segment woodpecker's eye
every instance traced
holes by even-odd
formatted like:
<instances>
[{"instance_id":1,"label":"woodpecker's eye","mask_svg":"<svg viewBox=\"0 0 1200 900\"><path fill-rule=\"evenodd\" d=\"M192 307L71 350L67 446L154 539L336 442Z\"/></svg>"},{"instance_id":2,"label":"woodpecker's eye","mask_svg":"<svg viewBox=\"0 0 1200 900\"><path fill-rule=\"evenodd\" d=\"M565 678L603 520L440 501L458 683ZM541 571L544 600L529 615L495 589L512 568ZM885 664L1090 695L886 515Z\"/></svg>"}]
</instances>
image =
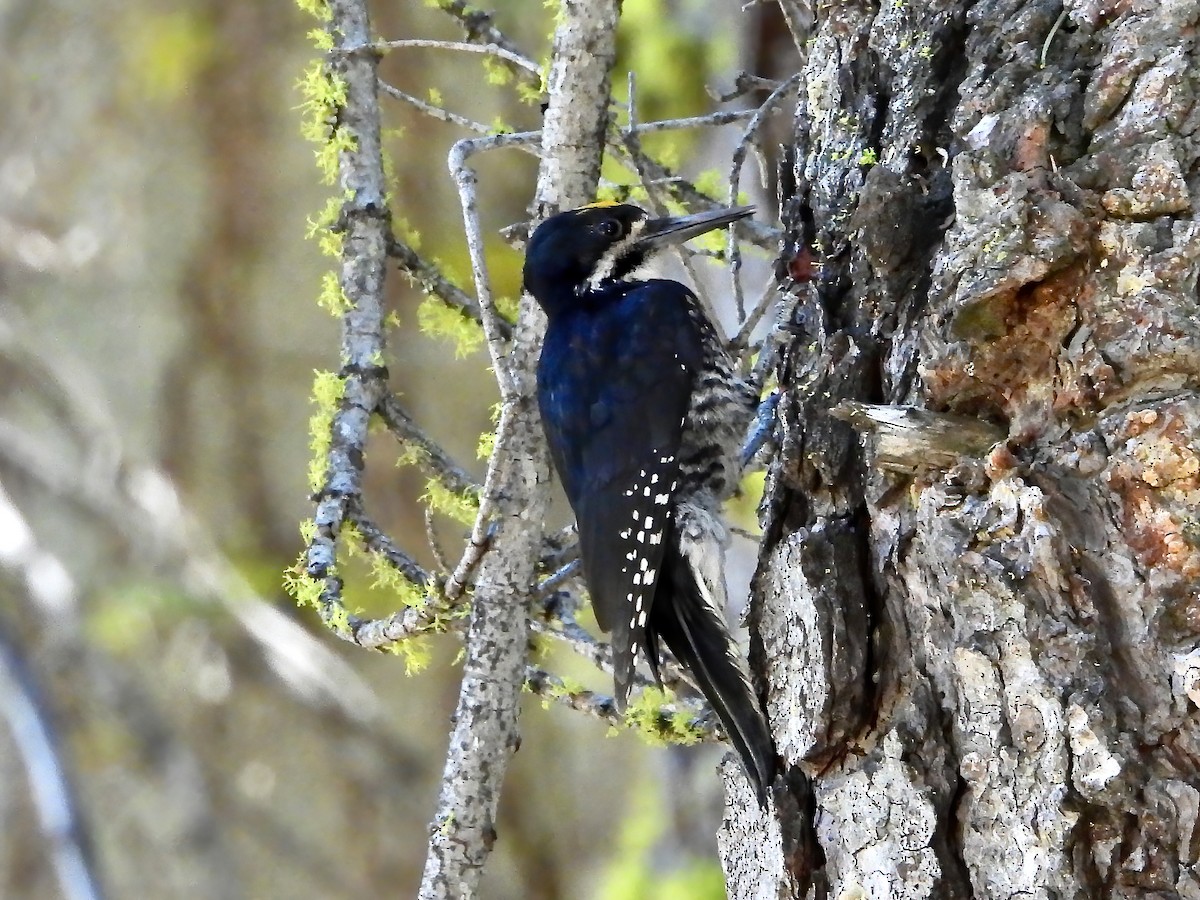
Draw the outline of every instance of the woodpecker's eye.
<instances>
[{"instance_id":1,"label":"woodpecker's eye","mask_svg":"<svg viewBox=\"0 0 1200 900\"><path fill-rule=\"evenodd\" d=\"M619 220L613 219L601 220L597 227L600 234L605 237L611 239L616 239L622 236L623 232L623 225Z\"/></svg>"}]
</instances>

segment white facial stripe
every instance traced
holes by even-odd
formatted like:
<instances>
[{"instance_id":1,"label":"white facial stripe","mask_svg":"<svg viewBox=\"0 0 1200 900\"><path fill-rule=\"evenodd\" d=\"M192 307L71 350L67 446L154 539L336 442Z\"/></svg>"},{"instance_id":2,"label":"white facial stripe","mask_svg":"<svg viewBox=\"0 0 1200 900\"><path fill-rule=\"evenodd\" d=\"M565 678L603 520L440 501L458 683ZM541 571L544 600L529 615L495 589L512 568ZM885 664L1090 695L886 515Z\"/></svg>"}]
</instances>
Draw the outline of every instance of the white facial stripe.
<instances>
[{"instance_id":1,"label":"white facial stripe","mask_svg":"<svg viewBox=\"0 0 1200 900\"><path fill-rule=\"evenodd\" d=\"M626 254L634 243L638 240L645 228L646 218L636 220L632 225L630 233L623 239L613 246L603 255L592 274L586 283L587 290L595 290L605 281L611 279L616 267L617 260ZM644 265L623 277L627 280L645 279L645 274L639 274L640 270L646 266Z\"/></svg>"}]
</instances>

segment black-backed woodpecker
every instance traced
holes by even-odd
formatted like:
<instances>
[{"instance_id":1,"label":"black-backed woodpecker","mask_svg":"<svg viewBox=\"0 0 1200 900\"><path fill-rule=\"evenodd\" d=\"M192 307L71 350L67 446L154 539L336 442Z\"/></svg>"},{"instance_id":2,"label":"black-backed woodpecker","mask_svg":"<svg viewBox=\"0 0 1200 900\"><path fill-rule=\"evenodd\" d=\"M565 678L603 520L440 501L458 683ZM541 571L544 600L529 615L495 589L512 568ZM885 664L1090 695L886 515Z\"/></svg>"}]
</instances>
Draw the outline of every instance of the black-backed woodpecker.
<instances>
[{"instance_id":1,"label":"black-backed woodpecker","mask_svg":"<svg viewBox=\"0 0 1200 900\"><path fill-rule=\"evenodd\" d=\"M660 249L751 215L754 207L740 207L675 218L653 218L633 204L597 203L547 218L530 237L524 267L524 286L546 312L548 324L537 372L537 398L553 461L578 522L583 571L599 625L612 635L616 702L624 709L639 654L644 654L657 681L660 639L691 673L735 747L762 805L775 772L775 754L769 729L724 618L726 599L724 556L729 537L719 509L736 488L742 471L738 452L758 402L754 391L737 376L735 366L692 291L679 282L647 276L645 266Z\"/></svg>"}]
</instances>

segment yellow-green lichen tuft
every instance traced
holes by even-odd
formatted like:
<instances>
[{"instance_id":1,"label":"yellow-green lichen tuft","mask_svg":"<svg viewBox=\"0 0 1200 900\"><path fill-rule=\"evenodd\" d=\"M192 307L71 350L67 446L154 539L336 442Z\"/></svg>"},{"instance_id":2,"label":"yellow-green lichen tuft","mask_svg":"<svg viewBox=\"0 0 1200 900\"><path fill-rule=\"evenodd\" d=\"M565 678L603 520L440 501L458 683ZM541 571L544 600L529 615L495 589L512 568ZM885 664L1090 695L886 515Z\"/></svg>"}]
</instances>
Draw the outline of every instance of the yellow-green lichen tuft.
<instances>
[{"instance_id":1,"label":"yellow-green lichen tuft","mask_svg":"<svg viewBox=\"0 0 1200 900\"><path fill-rule=\"evenodd\" d=\"M324 52L331 51L334 47L333 35L327 30L323 28L317 28L309 31L307 35L315 48Z\"/></svg>"},{"instance_id":2,"label":"yellow-green lichen tuft","mask_svg":"<svg viewBox=\"0 0 1200 900\"><path fill-rule=\"evenodd\" d=\"M344 395L345 383L336 373L325 371L315 371L312 396L316 409L309 419L310 445L312 456L308 471L308 482L311 491L315 493L323 486L328 465L327 455L331 446L333 418Z\"/></svg>"},{"instance_id":3,"label":"yellow-green lichen tuft","mask_svg":"<svg viewBox=\"0 0 1200 900\"><path fill-rule=\"evenodd\" d=\"M330 21L332 13L328 0L296 0L296 3L300 10L309 14L318 20L324 22Z\"/></svg>"},{"instance_id":4,"label":"yellow-green lichen tuft","mask_svg":"<svg viewBox=\"0 0 1200 900\"><path fill-rule=\"evenodd\" d=\"M496 439L495 431L489 431L481 434L476 450L477 459L486 460L490 459L495 447Z\"/></svg>"},{"instance_id":5,"label":"yellow-green lichen tuft","mask_svg":"<svg viewBox=\"0 0 1200 900\"><path fill-rule=\"evenodd\" d=\"M341 316L351 308L351 302L342 289L337 273L329 270L322 275L321 288L317 302L318 306L334 316Z\"/></svg>"},{"instance_id":6,"label":"yellow-green lichen tuft","mask_svg":"<svg viewBox=\"0 0 1200 900\"><path fill-rule=\"evenodd\" d=\"M434 477L426 481L426 490L421 499L432 510L468 526L473 525L478 514L480 501L476 492L472 491L459 493L452 491Z\"/></svg>"},{"instance_id":7,"label":"yellow-green lichen tuft","mask_svg":"<svg viewBox=\"0 0 1200 900\"><path fill-rule=\"evenodd\" d=\"M323 256L340 257L343 246L342 233L334 227L340 218L344 201L350 199L348 190L345 194L330 196L319 212L308 218L306 235L307 239L316 239Z\"/></svg>"},{"instance_id":8,"label":"yellow-green lichen tuft","mask_svg":"<svg viewBox=\"0 0 1200 900\"><path fill-rule=\"evenodd\" d=\"M487 83L496 86L505 86L513 82L514 76L510 68L499 60L491 56L483 55L482 61Z\"/></svg>"},{"instance_id":9,"label":"yellow-green lichen tuft","mask_svg":"<svg viewBox=\"0 0 1200 900\"><path fill-rule=\"evenodd\" d=\"M428 667L432 658L432 641L426 636L410 636L401 641L397 641L381 649L386 652L399 656L403 659L406 675L411 677L418 674Z\"/></svg>"},{"instance_id":10,"label":"yellow-green lichen tuft","mask_svg":"<svg viewBox=\"0 0 1200 900\"><path fill-rule=\"evenodd\" d=\"M495 307L500 316L511 324L515 324L518 318L520 298L516 296L503 295L496 298L494 302Z\"/></svg>"},{"instance_id":11,"label":"yellow-green lichen tuft","mask_svg":"<svg viewBox=\"0 0 1200 900\"><path fill-rule=\"evenodd\" d=\"M459 311L447 306L439 298L428 296L418 305L418 324L421 331L427 335L447 338L454 343L456 357L463 358L480 349L485 341L482 327L476 322Z\"/></svg>"},{"instance_id":12,"label":"yellow-green lichen tuft","mask_svg":"<svg viewBox=\"0 0 1200 900\"><path fill-rule=\"evenodd\" d=\"M704 733L697 727L695 717L686 709L670 709L667 705L675 700L672 694L656 688L647 688L631 699L625 713L625 723L648 743L655 746L695 744L702 739Z\"/></svg>"},{"instance_id":13,"label":"yellow-green lichen tuft","mask_svg":"<svg viewBox=\"0 0 1200 900\"><path fill-rule=\"evenodd\" d=\"M307 571L307 552L301 554L296 562L284 571L283 578L283 586L287 594L292 597L296 604L301 607L311 607L319 610L321 593L324 589L324 581L310 576Z\"/></svg>"}]
</instances>

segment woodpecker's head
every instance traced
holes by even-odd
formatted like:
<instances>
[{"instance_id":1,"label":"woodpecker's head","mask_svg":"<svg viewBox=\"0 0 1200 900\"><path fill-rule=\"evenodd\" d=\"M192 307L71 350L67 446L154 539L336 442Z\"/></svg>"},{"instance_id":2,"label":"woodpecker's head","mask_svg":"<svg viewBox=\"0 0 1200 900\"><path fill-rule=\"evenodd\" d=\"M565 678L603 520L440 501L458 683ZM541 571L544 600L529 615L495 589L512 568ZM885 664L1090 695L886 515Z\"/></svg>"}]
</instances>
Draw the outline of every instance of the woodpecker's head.
<instances>
[{"instance_id":1,"label":"woodpecker's head","mask_svg":"<svg viewBox=\"0 0 1200 900\"><path fill-rule=\"evenodd\" d=\"M595 289L605 282L629 279L650 259L669 244L679 243L753 214L755 207L747 206L713 210L689 216L654 218L635 205L599 202L550 217L540 224L529 240L524 267L524 285L549 315L584 292Z\"/></svg>"}]
</instances>

